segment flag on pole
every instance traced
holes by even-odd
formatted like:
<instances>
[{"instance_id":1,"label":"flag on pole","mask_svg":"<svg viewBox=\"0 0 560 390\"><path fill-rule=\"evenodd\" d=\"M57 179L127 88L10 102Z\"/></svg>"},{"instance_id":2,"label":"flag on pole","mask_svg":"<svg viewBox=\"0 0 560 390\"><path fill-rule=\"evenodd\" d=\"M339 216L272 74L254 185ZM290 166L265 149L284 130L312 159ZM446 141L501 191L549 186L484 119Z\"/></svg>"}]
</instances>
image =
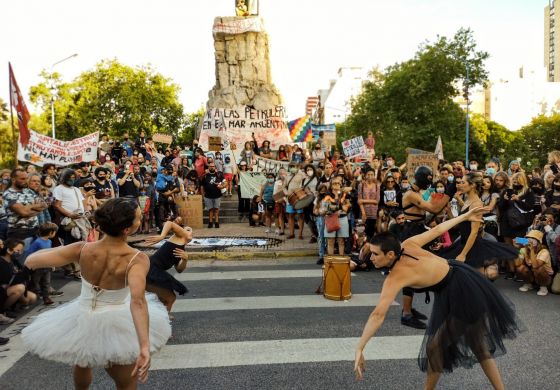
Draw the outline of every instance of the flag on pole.
<instances>
[{"instance_id":1,"label":"flag on pole","mask_svg":"<svg viewBox=\"0 0 560 390\"><path fill-rule=\"evenodd\" d=\"M313 141L312 129L311 122L311 116L307 115L300 118L294 120L287 123L291 138L295 142L308 142Z\"/></svg>"},{"instance_id":2,"label":"flag on pole","mask_svg":"<svg viewBox=\"0 0 560 390\"><path fill-rule=\"evenodd\" d=\"M444 160L443 149L441 136L438 136L438 138L436 146L434 153L438 158L440 160Z\"/></svg>"},{"instance_id":3,"label":"flag on pole","mask_svg":"<svg viewBox=\"0 0 560 390\"><path fill-rule=\"evenodd\" d=\"M18 119L19 137L20 143L25 146L29 141L30 137L30 133L28 127L28 123L30 119L30 115L28 111L22 95L17 83L10 62L9 64L9 77L10 99L10 103L12 107L16 110L16 114Z\"/></svg>"}]
</instances>

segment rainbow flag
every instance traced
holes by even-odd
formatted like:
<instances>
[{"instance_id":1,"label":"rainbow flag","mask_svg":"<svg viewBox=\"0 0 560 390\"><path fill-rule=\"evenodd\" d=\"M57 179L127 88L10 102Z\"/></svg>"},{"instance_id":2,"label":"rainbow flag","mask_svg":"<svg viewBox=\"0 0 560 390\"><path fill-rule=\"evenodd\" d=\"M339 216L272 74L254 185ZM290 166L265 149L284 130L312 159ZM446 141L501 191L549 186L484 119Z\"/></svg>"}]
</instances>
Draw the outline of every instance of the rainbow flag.
<instances>
[{"instance_id":1,"label":"rainbow flag","mask_svg":"<svg viewBox=\"0 0 560 390\"><path fill-rule=\"evenodd\" d=\"M294 120L287 123L291 138L295 142L308 142L313 140L312 131L311 120L310 116L307 115L300 118Z\"/></svg>"}]
</instances>

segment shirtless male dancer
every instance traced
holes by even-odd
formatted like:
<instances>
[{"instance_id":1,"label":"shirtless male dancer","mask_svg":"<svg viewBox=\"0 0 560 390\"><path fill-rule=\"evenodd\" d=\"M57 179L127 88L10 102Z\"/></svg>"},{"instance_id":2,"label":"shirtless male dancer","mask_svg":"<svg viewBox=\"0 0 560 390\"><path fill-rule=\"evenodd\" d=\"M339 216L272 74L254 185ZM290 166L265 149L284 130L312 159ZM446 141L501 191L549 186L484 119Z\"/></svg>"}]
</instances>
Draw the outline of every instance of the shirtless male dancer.
<instances>
[{"instance_id":1,"label":"shirtless male dancer","mask_svg":"<svg viewBox=\"0 0 560 390\"><path fill-rule=\"evenodd\" d=\"M416 169L414 176L415 181L407 192L404 193L402 200L403 210L406 220L404 227L399 238L401 242L411 237L422 233L428 230L425 224L426 213L439 214L446 206L449 200L449 196L445 195L443 197L433 201L427 201L423 200L420 190L425 190L432 184L433 178L432 172L429 167L421 166ZM401 324L418 329L426 329L426 324L421 320L426 320L427 317L413 308L412 305L414 293L413 289L409 287L405 287L402 291L403 295L403 307L401 319Z\"/></svg>"}]
</instances>

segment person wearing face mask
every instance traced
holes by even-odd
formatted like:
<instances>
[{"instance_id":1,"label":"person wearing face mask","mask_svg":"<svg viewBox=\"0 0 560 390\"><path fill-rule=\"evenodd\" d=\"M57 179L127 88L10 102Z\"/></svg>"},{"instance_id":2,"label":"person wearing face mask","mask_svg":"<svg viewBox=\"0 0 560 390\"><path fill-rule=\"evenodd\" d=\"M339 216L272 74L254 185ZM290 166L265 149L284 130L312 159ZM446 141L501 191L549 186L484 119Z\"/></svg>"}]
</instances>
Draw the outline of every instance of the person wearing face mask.
<instances>
[{"instance_id":1,"label":"person wearing face mask","mask_svg":"<svg viewBox=\"0 0 560 390\"><path fill-rule=\"evenodd\" d=\"M395 167L395 160L393 156L387 156L385 165L389 170Z\"/></svg>"},{"instance_id":2,"label":"person wearing face mask","mask_svg":"<svg viewBox=\"0 0 560 390\"><path fill-rule=\"evenodd\" d=\"M357 204L358 203L361 214L362 221L365 221L365 232L368 239L369 239L374 235L376 231L377 213L380 200L380 187L375 177L375 173L371 170L365 171L365 181L358 184L357 192L358 198Z\"/></svg>"},{"instance_id":3,"label":"person wearing face mask","mask_svg":"<svg viewBox=\"0 0 560 390\"><path fill-rule=\"evenodd\" d=\"M498 204L500 215L502 215L501 233L506 243L513 245L513 239L516 237L524 237L527 229L532 223L532 218L525 218L527 223L518 223L521 221L516 221L509 215L516 214L524 215L530 213L534 210L535 199L535 195L529 187L526 175L522 172L514 174L511 178L511 189L507 189L503 191ZM510 266L510 274L507 276L513 276L513 270ZM519 212L513 210L514 206Z\"/></svg>"},{"instance_id":4,"label":"person wearing face mask","mask_svg":"<svg viewBox=\"0 0 560 390\"><path fill-rule=\"evenodd\" d=\"M553 270L550 251L543 244L543 232L536 230L531 230L525 236L528 240L528 244L521 248L519 255L523 262L516 267L516 274L521 277L525 283L519 289L520 292L527 292L533 290L536 284L539 288L536 295L543 296L548 295L548 287L552 281Z\"/></svg>"},{"instance_id":5,"label":"person wearing face mask","mask_svg":"<svg viewBox=\"0 0 560 390\"><path fill-rule=\"evenodd\" d=\"M301 148L297 147L296 148L292 155L291 161L297 164L301 164L304 160L303 152Z\"/></svg>"},{"instance_id":6,"label":"person wearing face mask","mask_svg":"<svg viewBox=\"0 0 560 390\"><path fill-rule=\"evenodd\" d=\"M325 158L326 158L325 153L321 148L321 144L317 143L314 148L312 152L312 160L314 165L317 166L322 162L324 162Z\"/></svg>"},{"instance_id":7,"label":"person wearing face mask","mask_svg":"<svg viewBox=\"0 0 560 390\"><path fill-rule=\"evenodd\" d=\"M274 214L276 217L276 224L277 228L276 233L279 235L284 235L285 225L285 217L286 203L284 199L283 200L275 202ZM274 183L273 195L279 194L283 191L287 184L287 171L283 168L279 168L277 179Z\"/></svg>"},{"instance_id":8,"label":"person wearing face mask","mask_svg":"<svg viewBox=\"0 0 560 390\"><path fill-rule=\"evenodd\" d=\"M265 233L271 233L271 226L273 219L273 214L275 203L273 197L274 190L275 176L271 171L266 174L266 181L261 187L260 196L264 204L265 214L264 221L266 228Z\"/></svg>"},{"instance_id":9,"label":"person wearing face mask","mask_svg":"<svg viewBox=\"0 0 560 390\"><path fill-rule=\"evenodd\" d=\"M401 193L403 193L407 191L410 187L410 184L408 179L405 175L404 177L402 177L400 185Z\"/></svg>"},{"instance_id":10,"label":"person wearing face mask","mask_svg":"<svg viewBox=\"0 0 560 390\"><path fill-rule=\"evenodd\" d=\"M560 174L556 174L552 183L551 189L545 193L545 203L546 207L552 208L560 211Z\"/></svg>"},{"instance_id":11,"label":"person wearing face mask","mask_svg":"<svg viewBox=\"0 0 560 390\"><path fill-rule=\"evenodd\" d=\"M7 237L23 240L25 241L26 246L30 243L37 231L39 225L38 214L44 211L48 206L44 201L38 200L34 192L28 188L28 175L26 171L18 168L11 172L11 179L12 185L3 194L3 204L7 219Z\"/></svg>"},{"instance_id":12,"label":"person wearing face mask","mask_svg":"<svg viewBox=\"0 0 560 390\"><path fill-rule=\"evenodd\" d=\"M534 204L533 215L536 216L546 209L545 202L545 198L544 181L539 178L532 178L529 183L529 187L534 194Z\"/></svg>"},{"instance_id":13,"label":"person wearing face mask","mask_svg":"<svg viewBox=\"0 0 560 390\"><path fill-rule=\"evenodd\" d=\"M295 216L298 215L299 239L303 240L304 216L303 209L294 209L292 205L288 202L288 198L294 191L303 187L304 180L306 180L306 172L299 169L297 163L291 162L288 167L289 173L286 182L285 192L286 194L285 200L286 204L286 214L288 214L288 218L289 234L287 239L291 239L295 238Z\"/></svg>"},{"instance_id":14,"label":"person wearing face mask","mask_svg":"<svg viewBox=\"0 0 560 390\"><path fill-rule=\"evenodd\" d=\"M109 175L110 173L108 169L104 167L98 167L94 172L95 179L93 183L96 191L95 196L101 206L107 199L115 198L115 193L110 181L109 180Z\"/></svg>"},{"instance_id":15,"label":"person wearing face mask","mask_svg":"<svg viewBox=\"0 0 560 390\"><path fill-rule=\"evenodd\" d=\"M201 186L202 194L204 198L205 206L209 211L209 221L208 228L213 228L211 227L219 228L219 215L222 193L222 189L226 187L227 183L222 173L217 171L214 162L208 164L208 171L201 180Z\"/></svg>"},{"instance_id":16,"label":"person wearing face mask","mask_svg":"<svg viewBox=\"0 0 560 390\"><path fill-rule=\"evenodd\" d=\"M0 251L0 288L4 288L7 294L7 298L4 303L3 307L0 307L0 313L12 307L15 303L19 303L23 306L33 304L37 299L37 294L27 290L27 284L30 276L20 264L19 259L24 250L24 241L14 238L10 238L4 243L4 247Z\"/></svg>"},{"instance_id":17,"label":"person wearing face mask","mask_svg":"<svg viewBox=\"0 0 560 390\"><path fill-rule=\"evenodd\" d=\"M59 227L61 221L65 218L69 218L73 220L81 218L85 215L84 197L79 189L74 187L76 179L76 174L74 170L70 169L65 169L61 174L60 183L53 191L55 215L55 220L58 221ZM78 241L78 239L74 238L70 232L63 228L60 228L58 232L60 238L64 241L65 246Z\"/></svg>"},{"instance_id":18,"label":"person wearing face mask","mask_svg":"<svg viewBox=\"0 0 560 390\"><path fill-rule=\"evenodd\" d=\"M471 160L469 163L469 169L471 172L479 170L478 169L478 162L475 160Z\"/></svg>"}]
</instances>

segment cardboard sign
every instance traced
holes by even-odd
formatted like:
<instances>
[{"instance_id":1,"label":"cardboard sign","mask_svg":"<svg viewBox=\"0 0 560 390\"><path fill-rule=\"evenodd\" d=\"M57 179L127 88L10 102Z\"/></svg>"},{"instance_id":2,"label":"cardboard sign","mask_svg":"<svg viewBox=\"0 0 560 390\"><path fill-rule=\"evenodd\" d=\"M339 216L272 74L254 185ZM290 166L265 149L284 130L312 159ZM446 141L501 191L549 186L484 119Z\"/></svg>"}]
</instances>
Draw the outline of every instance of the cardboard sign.
<instances>
[{"instance_id":1,"label":"cardboard sign","mask_svg":"<svg viewBox=\"0 0 560 390\"><path fill-rule=\"evenodd\" d=\"M437 176L439 159L436 154L432 153L421 153L416 154L412 153L413 154L408 154L407 161L407 175L410 181L414 178L414 173L416 169L420 166L427 166L432 170L432 174L436 177Z\"/></svg>"},{"instance_id":2,"label":"cardboard sign","mask_svg":"<svg viewBox=\"0 0 560 390\"><path fill-rule=\"evenodd\" d=\"M186 200L179 196L175 197L175 201L178 211L179 215L183 218L187 225L194 229L201 228L203 227L203 203L202 195L189 195Z\"/></svg>"},{"instance_id":3,"label":"cardboard sign","mask_svg":"<svg viewBox=\"0 0 560 390\"><path fill-rule=\"evenodd\" d=\"M165 134L161 133L157 133L152 136L153 141L156 142L160 143L171 144L173 140L172 135Z\"/></svg>"},{"instance_id":4,"label":"cardboard sign","mask_svg":"<svg viewBox=\"0 0 560 390\"><path fill-rule=\"evenodd\" d=\"M213 137L215 136L209 136L208 139L208 150L211 151L221 151L222 147L222 138L219 136Z\"/></svg>"},{"instance_id":5,"label":"cardboard sign","mask_svg":"<svg viewBox=\"0 0 560 390\"><path fill-rule=\"evenodd\" d=\"M365 157L367 156L367 152L362 135L342 142L342 144L344 155L350 158L357 156L361 156Z\"/></svg>"},{"instance_id":6,"label":"cardboard sign","mask_svg":"<svg viewBox=\"0 0 560 390\"><path fill-rule=\"evenodd\" d=\"M35 165L42 166L45 164L50 163L60 166L65 166L78 163L83 161L88 162L96 160L99 141L99 132L92 133L86 136L69 141L58 140L36 132L30 129L30 138L28 143L24 147L19 141L17 155L18 161L22 161L29 162Z\"/></svg>"}]
</instances>

